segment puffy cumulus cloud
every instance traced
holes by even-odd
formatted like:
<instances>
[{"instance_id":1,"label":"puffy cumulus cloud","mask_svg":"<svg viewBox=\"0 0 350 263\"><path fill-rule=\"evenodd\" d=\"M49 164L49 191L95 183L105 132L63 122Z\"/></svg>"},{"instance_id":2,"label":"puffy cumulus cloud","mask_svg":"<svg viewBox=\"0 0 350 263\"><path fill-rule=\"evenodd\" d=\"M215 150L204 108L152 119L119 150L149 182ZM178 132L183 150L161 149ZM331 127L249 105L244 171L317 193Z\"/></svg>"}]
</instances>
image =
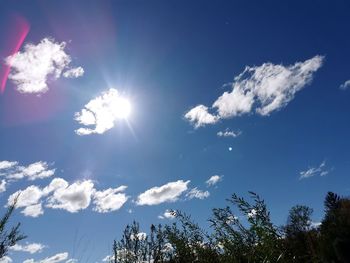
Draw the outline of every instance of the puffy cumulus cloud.
<instances>
[{"instance_id":1,"label":"puffy cumulus cloud","mask_svg":"<svg viewBox=\"0 0 350 263\"><path fill-rule=\"evenodd\" d=\"M219 119L218 116L213 115L208 112L208 107L207 107L203 105L198 105L187 112L184 116L189 122L193 123L194 127L197 128L204 126L208 124L212 124L216 123Z\"/></svg>"},{"instance_id":2,"label":"puffy cumulus cloud","mask_svg":"<svg viewBox=\"0 0 350 263\"><path fill-rule=\"evenodd\" d=\"M26 243L25 245L15 244L14 246L10 247L10 250L16 251L27 252L31 254L40 253L46 246L42 244L38 243Z\"/></svg>"},{"instance_id":3,"label":"puffy cumulus cloud","mask_svg":"<svg viewBox=\"0 0 350 263\"><path fill-rule=\"evenodd\" d=\"M36 45L30 43L25 45L23 52L20 51L6 58L6 62L11 68L9 79L17 86L17 90L22 93L45 93L48 89L47 81L50 76L53 79L58 79L66 68L67 69L71 61L71 57L65 52L66 43L64 42L60 43L50 38L44 38ZM69 73L72 70L68 70Z\"/></svg>"},{"instance_id":4,"label":"puffy cumulus cloud","mask_svg":"<svg viewBox=\"0 0 350 263\"><path fill-rule=\"evenodd\" d=\"M175 212L173 212L169 210L167 208L163 214L158 216L159 219L174 219L176 217L174 213Z\"/></svg>"},{"instance_id":5,"label":"puffy cumulus cloud","mask_svg":"<svg viewBox=\"0 0 350 263\"><path fill-rule=\"evenodd\" d=\"M124 117L123 115L130 111L130 105L128 101L120 95L116 89L112 88L104 92L99 96L93 99L85 105L85 107L79 112L75 112L75 120L81 124L85 126L94 126L91 128L83 127L78 129L75 131L78 135L101 134L114 127L115 121L119 118Z\"/></svg>"},{"instance_id":6,"label":"puffy cumulus cloud","mask_svg":"<svg viewBox=\"0 0 350 263\"><path fill-rule=\"evenodd\" d=\"M51 169L50 165L47 162L41 161L36 162L28 165L29 166L25 166L19 165L18 161L1 161L0 164L0 175L6 177L8 180L13 181L19 180L25 178L32 181L38 179L42 179L50 177L54 175L55 171L55 169Z\"/></svg>"},{"instance_id":7,"label":"puffy cumulus cloud","mask_svg":"<svg viewBox=\"0 0 350 263\"><path fill-rule=\"evenodd\" d=\"M43 214L45 214L44 213L41 202L37 204L31 205L25 207L25 208L20 212L26 216L33 217L37 217Z\"/></svg>"},{"instance_id":8,"label":"puffy cumulus cloud","mask_svg":"<svg viewBox=\"0 0 350 263\"><path fill-rule=\"evenodd\" d=\"M326 166L326 162L324 161L317 167L310 167L306 170L299 173L300 177L299 178L300 180L303 179L315 176L323 176L327 175L330 171Z\"/></svg>"},{"instance_id":9,"label":"puffy cumulus cloud","mask_svg":"<svg viewBox=\"0 0 350 263\"><path fill-rule=\"evenodd\" d=\"M107 189L103 191L96 191L93 196L93 202L95 206L93 210L98 212L101 213L105 213L113 211L118 210L125 204L128 199L128 198L125 193L120 193L126 190L126 186L122 186L114 189L112 188Z\"/></svg>"},{"instance_id":10,"label":"puffy cumulus cloud","mask_svg":"<svg viewBox=\"0 0 350 263\"><path fill-rule=\"evenodd\" d=\"M78 212L80 210L85 209L89 206L91 201L91 197L94 191L94 183L90 180L86 180L84 181L79 181L72 184L67 187L60 187L55 190L52 195L48 198L48 202L46 206L55 209L63 209L68 211L72 213Z\"/></svg>"},{"instance_id":11,"label":"puffy cumulus cloud","mask_svg":"<svg viewBox=\"0 0 350 263\"><path fill-rule=\"evenodd\" d=\"M5 180L1 180L0 185L0 193L7 191L6 190L6 186L7 182Z\"/></svg>"},{"instance_id":12,"label":"puffy cumulus cloud","mask_svg":"<svg viewBox=\"0 0 350 263\"><path fill-rule=\"evenodd\" d=\"M73 68L68 70L63 73L63 76L66 78L77 78L83 75L84 73L84 69L81 67L75 67L77 68Z\"/></svg>"},{"instance_id":13,"label":"puffy cumulus cloud","mask_svg":"<svg viewBox=\"0 0 350 263\"><path fill-rule=\"evenodd\" d=\"M3 256L5 257L0 258L0 263L12 263L13 261L10 257L6 256Z\"/></svg>"},{"instance_id":14,"label":"puffy cumulus cloud","mask_svg":"<svg viewBox=\"0 0 350 263\"><path fill-rule=\"evenodd\" d=\"M17 198L16 207L17 208L21 208L30 206L38 204L43 196L43 192L42 191L39 187L33 185L26 188L27 189L17 191L9 196L7 204L8 206L12 205L15 201Z\"/></svg>"},{"instance_id":15,"label":"puffy cumulus cloud","mask_svg":"<svg viewBox=\"0 0 350 263\"><path fill-rule=\"evenodd\" d=\"M210 177L206 182L207 186L213 186L217 184L219 182L223 180L223 175L219 176L221 175L214 175Z\"/></svg>"},{"instance_id":16,"label":"puffy cumulus cloud","mask_svg":"<svg viewBox=\"0 0 350 263\"><path fill-rule=\"evenodd\" d=\"M191 189L186 195L189 199L191 199L195 198L203 200L204 199L208 197L209 197L210 194L209 191L203 191L199 189L198 190L196 186L195 188Z\"/></svg>"},{"instance_id":17,"label":"puffy cumulus cloud","mask_svg":"<svg viewBox=\"0 0 350 263\"><path fill-rule=\"evenodd\" d=\"M19 163L15 161L8 161L4 160L6 161L0 161L0 170L7 169L11 168L17 165Z\"/></svg>"},{"instance_id":18,"label":"puffy cumulus cloud","mask_svg":"<svg viewBox=\"0 0 350 263\"><path fill-rule=\"evenodd\" d=\"M101 191L97 191L94 187L94 183L90 180L77 181L71 184L61 178L54 178L47 186L42 188L32 185L23 190L20 190L10 195L8 199L7 206L12 205L16 198L17 198L16 208L22 208L24 209L20 212L26 216L37 217L44 213L43 207L54 209L61 209L73 213L80 211L89 207L92 200L94 205L93 211L105 213L120 209L128 199L128 197L124 192L127 188L127 186L121 186L117 188L111 188Z\"/></svg>"},{"instance_id":19,"label":"puffy cumulus cloud","mask_svg":"<svg viewBox=\"0 0 350 263\"><path fill-rule=\"evenodd\" d=\"M295 96L295 94L311 82L314 74L322 65L324 60L324 56L316 56L303 62L298 62L293 65L286 66L269 63L265 63L260 66L251 67L247 66L244 71L235 78L232 84L232 91L224 92L213 104L211 110L216 111L216 114L209 113L209 109L203 105L195 107L185 114L185 118L187 119L197 128L206 124L211 124L215 123L220 119L230 118L254 112L260 115L265 116L286 106Z\"/></svg>"},{"instance_id":20,"label":"puffy cumulus cloud","mask_svg":"<svg viewBox=\"0 0 350 263\"><path fill-rule=\"evenodd\" d=\"M174 182L170 182L164 185L157 187L153 187L140 194L137 199L136 202L137 205L155 205L160 204L166 202L173 202L177 201L181 194L187 190L188 188L189 181L188 181L179 180Z\"/></svg>"},{"instance_id":21,"label":"puffy cumulus cloud","mask_svg":"<svg viewBox=\"0 0 350 263\"><path fill-rule=\"evenodd\" d=\"M64 253L59 253L53 256L49 257L46 258L38 261L36 261L33 259L28 259L22 262L25 263L59 263L64 261L68 262L70 260L66 261L68 259L68 255L69 256L67 252L62 252ZM71 260L70 262L72 262Z\"/></svg>"},{"instance_id":22,"label":"puffy cumulus cloud","mask_svg":"<svg viewBox=\"0 0 350 263\"><path fill-rule=\"evenodd\" d=\"M226 130L217 132L217 136L220 137L231 137L235 138L242 134L242 132L238 130L239 131L234 131L227 129Z\"/></svg>"}]
</instances>

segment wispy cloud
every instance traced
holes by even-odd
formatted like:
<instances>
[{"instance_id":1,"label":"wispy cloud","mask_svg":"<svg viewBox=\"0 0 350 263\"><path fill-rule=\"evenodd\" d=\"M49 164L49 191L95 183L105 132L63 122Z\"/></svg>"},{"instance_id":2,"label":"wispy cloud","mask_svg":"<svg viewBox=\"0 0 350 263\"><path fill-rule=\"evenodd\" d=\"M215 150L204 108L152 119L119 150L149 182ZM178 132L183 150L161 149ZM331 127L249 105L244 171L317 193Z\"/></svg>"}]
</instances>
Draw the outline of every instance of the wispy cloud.
<instances>
[{"instance_id":1,"label":"wispy cloud","mask_svg":"<svg viewBox=\"0 0 350 263\"><path fill-rule=\"evenodd\" d=\"M194 188L192 188L186 195L187 198L192 199L194 198L203 200L204 199L209 197L210 195L209 191L203 191L199 189L196 187Z\"/></svg>"},{"instance_id":2,"label":"wispy cloud","mask_svg":"<svg viewBox=\"0 0 350 263\"><path fill-rule=\"evenodd\" d=\"M160 186L153 187L144 192L139 195L136 201L137 206L138 205L157 205L166 202L173 202L177 201L181 194L185 192L188 188L189 181L188 181L179 180L174 182L170 182L164 185Z\"/></svg>"},{"instance_id":3,"label":"wispy cloud","mask_svg":"<svg viewBox=\"0 0 350 263\"><path fill-rule=\"evenodd\" d=\"M77 78L83 76L84 72L84 69L81 67L75 67L77 68L73 68L68 70L63 73L63 76L66 78Z\"/></svg>"},{"instance_id":4,"label":"wispy cloud","mask_svg":"<svg viewBox=\"0 0 350 263\"><path fill-rule=\"evenodd\" d=\"M210 177L206 182L207 186L213 186L217 184L218 182L222 181L224 176L222 175L214 175Z\"/></svg>"},{"instance_id":5,"label":"wispy cloud","mask_svg":"<svg viewBox=\"0 0 350 263\"><path fill-rule=\"evenodd\" d=\"M65 52L66 43L64 42L59 43L50 38L44 38L36 45L29 43L24 46L24 51L20 51L6 58L6 63L12 68L8 78L17 86L17 90L22 93L36 93L38 94L48 92L48 81L49 77L54 80L59 78L64 70L69 70L63 75L66 77L78 77L82 75L83 71L81 67L74 69L69 69L69 65L71 62L71 57Z\"/></svg>"},{"instance_id":6,"label":"wispy cloud","mask_svg":"<svg viewBox=\"0 0 350 263\"><path fill-rule=\"evenodd\" d=\"M36 261L33 259L28 259L22 262L25 263L59 263L67 260L69 255L68 252L62 252L64 253L59 253L53 256L49 257L46 258L38 261Z\"/></svg>"},{"instance_id":7,"label":"wispy cloud","mask_svg":"<svg viewBox=\"0 0 350 263\"><path fill-rule=\"evenodd\" d=\"M317 167L309 167L307 170L303 171L300 172L300 176L299 179L303 179L315 176L323 176L327 175L330 171L326 166L326 162L324 161Z\"/></svg>"},{"instance_id":8,"label":"wispy cloud","mask_svg":"<svg viewBox=\"0 0 350 263\"><path fill-rule=\"evenodd\" d=\"M223 130L225 131L221 131L217 132L217 136L220 137L230 137L235 138L242 134L242 132L238 130L239 131L234 131L227 129Z\"/></svg>"},{"instance_id":9,"label":"wispy cloud","mask_svg":"<svg viewBox=\"0 0 350 263\"><path fill-rule=\"evenodd\" d=\"M298 62L293 65L288 66L278 65L270 63L265 63L260 66L251 67L247 66L244 71L235 78L232 84L232 90L224 93L215 101L210 109L204 105L200 105L193 108L185 114L185 118L197 128L209 124L213 124L222 119L230 118L254 112L263 116L267 116L274 111L279 110L284 107L294 98L295 94L312 81L313 75L323 64L324 56L316 56L303 62ZM210 113L209 110L214 111L214 113Z\"/></svg>"},{"instance_id":10,"label":"wispy cloud","mask_svg":"<svg viewBox=\"0 0 350 263\"><path fill-rule=\"evenodd\" d=\"M342 90L346 90L350 88L350 80L345 81L343 84L341 84L339 88Z\"/></svg>"},{"instance_id":11,"label":"wispy cloud","mask_svg":"<svg viewBox=\"0 0 350 263\"><path fill-rule=\"evenodd\" d=\"M124 100L116 89L112 88L105 92L104 92L99 96L93 99L85 105L85 106L80 112L76 112L74 119L79 123L83 125L88 127L93 126L92 128L83 127L78 129L75 131L78 135L101 134L114 127L115 123L119 116L120 112L120 104L125 103L125 98Z\"/></svg>"}]
</instances>

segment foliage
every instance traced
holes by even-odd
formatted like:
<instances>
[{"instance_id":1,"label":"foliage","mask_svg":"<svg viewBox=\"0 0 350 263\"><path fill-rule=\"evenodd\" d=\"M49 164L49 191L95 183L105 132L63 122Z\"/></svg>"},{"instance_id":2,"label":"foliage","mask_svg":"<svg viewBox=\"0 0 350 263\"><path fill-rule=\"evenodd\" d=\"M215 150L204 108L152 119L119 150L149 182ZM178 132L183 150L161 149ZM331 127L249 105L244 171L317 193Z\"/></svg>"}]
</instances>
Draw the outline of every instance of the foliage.
<instances>
[{"instance_id":1,"label":"foliage","mask_svg":"<svg viewBox=\"0 0 350 263\"><path fill-rule=\"evenodd\" d=\"M6 256L9 247L14 246L17 242L26 238L27 237L22 234L21 234L19 229L20 227L20 223L19 223L13 227L8 231L9 230L6 230L7 225L14 210L18 199L18 196L14 201L12 205L9 206L6 212L3 216L0 221L0 259Z\"/></svg>"},{"instance_id":2,"label":"foliage","mask_svg":"<svg viewBox=\"0 0 350 263\"><path fill-rule=\"evenodd\" d=\"M193 263L206 263L213 262L222 263L287 262L313 262L318 263L327 262L341 263L350 262L349 250L350 246L350 199L341 197L333 193L328 193L325 199L325 216L320 226L312 222L312 216L313 210L307 206L297 205L290 209L286 224L280 227L273 224L271 220L270 213L264 200L257 194L250 192L251 202L234 194L227 200L228 204L225 208L214 208L209 220L211 233L205 231L186 214L180 211L171 211L176 220L173 224L157 227L151 224L150 235L141 234L139 226L136 222L126 227L120 241L114 241L114 263Z\"/></svg>"}]
</instances>

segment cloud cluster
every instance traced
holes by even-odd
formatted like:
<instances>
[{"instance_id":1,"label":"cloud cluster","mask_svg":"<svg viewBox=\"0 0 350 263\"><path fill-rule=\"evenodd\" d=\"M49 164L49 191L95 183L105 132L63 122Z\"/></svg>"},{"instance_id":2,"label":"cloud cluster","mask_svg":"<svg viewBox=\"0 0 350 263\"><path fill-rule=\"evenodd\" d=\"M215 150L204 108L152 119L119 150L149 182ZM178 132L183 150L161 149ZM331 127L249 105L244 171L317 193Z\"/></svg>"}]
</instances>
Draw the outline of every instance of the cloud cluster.
<instances>
[{"instance_id":1,"label":"cloud cluster","mask_svg":"<svg viewBox=\"0 0 350 263\"><path fill-rule=\"evenodd\" d=\"M223 180L223 175L219 176L221 175L214 175L210 177L206 182L206 183L208 187L216 185L217 183Z\"/></svg>"},{"instance_id":2,"label":"cloud cluster","mask_svg":"<svg viewBox=\"0 0 350 263\"><path fill-rule=\"evenodd\" d=\"M20 51L10 56L5 59L6 64L11 67L9 78L17 86L17 90L22 93L44 93L48 91L48 85L47 83L50 76L54 80L59 78L63 71L67 69L67 72L63 73L64 77L79 77L84 73L82 68L70 69L69 65L71 62L71 57L65 52L66 43L64 42L60 43L50 38L44 38L36 45L30 43L25 45L23 52Z\"/></svg>"},{"instance_id":3,"label":"cloud cluster","mask_svg":"<svg viewBox=\"0 0 350 263\"><path fill-rule=\"evenodd\" d=\"M83 210L89 207L92 202L94 205L93 210L100 213L104 213L114 211L120 209L128 199L128 198L124 192L127 187L123 186L113 189L109 189L102 191L97 191L94 187L94 183L90 180L78 181L70 184L65 180L61 178L54 178L49 185L43 188L33 185L30 186L23 190L18 191L9 196L7 205L13 204L14 200L17 198L16 208L23 208L22 212L25 216L38 217L44 213L43 206L54 209L61 209L73 213Z\"/></svg>"},{"instance_id":4,"label":"cloud cluster","mask_svg":"<svg viewBox=\"0 0 350 263\"><path fill-rule=\"evenodd\" d=\"M50 166L47 162L40 161L30 164L27 166L23 166L18 164L18 162L14 161L1 161L0 164L0 176L2 176L11 181L16 181L25 178L31 181L38 179L42 179L50 177L54 175L55 171L55 169L50 169L51 164Z\"/></svg>"},{"instance_id":5,"label":"cloud cluster","mask_svg":"<svg viewBox=\"0 0 350 263\"><path fill-rule=\"evenodd\" d=\"M42 244L38 243L28 243L24 245L16 244L15 245L10 247L10 250L16 251L27 252L31 254L40 253L46 246Z\"/></svg>"},{"instance_id":6,"label":"cloud cluster","mask_svg":"<svg viewBox=\"0 0 350 263\"><path fill-rule=\"evenodd\" d=\"M179 180L174 182L170 182L164 185L160 186L153 187L140 194L137 199L136 202L137 205L157 205L166 202L173 202L177 201L181 194L187 190L188 188L189 181L188 181Z\"/></svg>"},{"instance_id":7,"label":"cloud cluster","mask_svg":"<svg viewBox=\"0 0 350 263\"><path fill-rule=\"evenodd\" d=\"M323 64L324 56L316 56L303 62L299 62L289 66L277 65L270 63L265 63L260 66L251 67L247 66L244 71L235 78L232 84L232 91L224 92L213 104L211 109L216 113L210 113L209 108L203 105L196 106L186 113L184 117L197 128L209 124L213 124L222 119L230 118L254 112L260 115L265 116L284 107L294 98L295 94L312 81L313 75Z\"/></svg>"},{"instance_id":8,"label":"cloud cluster","mask_svg":"<svg viewBox=\"0 0 350 263\"><path fill-rule=\"evenodd\" d=\"M80 112L75 112L75 120L81 124L85 126L93 126L92 128L88 128L84 127L80 128L75 131L78 135L101 134L114 127L116 120L120 117L121 111L126 110L120 107L128 107L131 105L124 105L128 103L119 93L116 89L112 88L104 92L99 96L95 98L88 102Z\"/></svg>"},{"instance_id":9,"label":"cloud cluster","mask_svg":"<svg viewBox=\"0 0 350 263\"><path fill-rule=\"evenodd\" d=\"M324 161L317 167L310 167L306 170L299 173L300 177L299 178L300 180L303 179L309 178L315 176L323 176L327 175L330 171L328 170L326 166L326 162Z\"/></svg>"}]
</instances>

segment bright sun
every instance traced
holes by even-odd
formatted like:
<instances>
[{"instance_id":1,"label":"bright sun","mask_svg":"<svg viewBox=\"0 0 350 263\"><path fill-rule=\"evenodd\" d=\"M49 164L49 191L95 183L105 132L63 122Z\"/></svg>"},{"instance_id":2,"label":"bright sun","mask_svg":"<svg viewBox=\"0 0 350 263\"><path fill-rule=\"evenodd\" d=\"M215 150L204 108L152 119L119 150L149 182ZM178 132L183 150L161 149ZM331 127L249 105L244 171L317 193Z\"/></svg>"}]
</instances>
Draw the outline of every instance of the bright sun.
<instances>
[{"instance_id":1,"label":"bright sun","mask_svg":"<svg viewBox=\"0 0 350 263\"><path fill-rule=\"evenodd\" d=\"M118 98L113 105L113 111L116 117L120 119L127 119L129 116L131 112L131 105L128 99L124 98Z\"/></svg>"}]
</instances>

